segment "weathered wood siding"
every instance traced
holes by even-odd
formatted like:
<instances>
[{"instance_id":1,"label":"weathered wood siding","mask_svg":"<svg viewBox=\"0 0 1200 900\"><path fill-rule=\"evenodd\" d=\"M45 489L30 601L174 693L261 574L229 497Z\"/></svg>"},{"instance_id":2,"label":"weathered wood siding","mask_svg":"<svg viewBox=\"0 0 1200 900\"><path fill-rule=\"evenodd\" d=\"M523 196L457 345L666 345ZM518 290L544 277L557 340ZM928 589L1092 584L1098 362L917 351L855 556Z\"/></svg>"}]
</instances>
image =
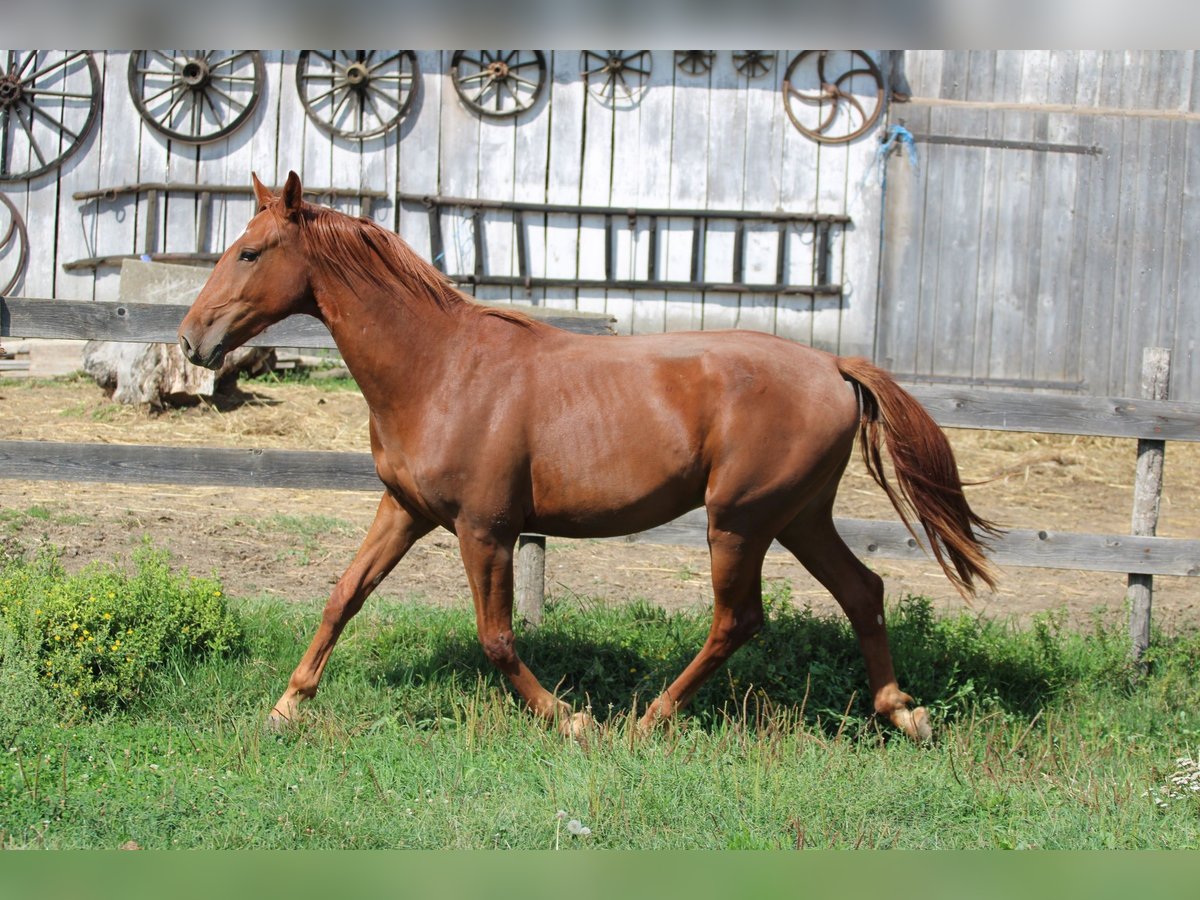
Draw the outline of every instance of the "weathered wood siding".
<instances>
[{"instance_id":1,"label":"weathered wood siding","mask_svg":"<svg viewBox=\"0 0 1200 900\"><path fill-rule=\"evenodd\" d=\"M462 104L448 77L453 51L418 51L421 83L416 100L399 127L381 137L361 141L329 136L307 118L294 86L298 51L265 51L266 87L251 120L222 141L196 147L170 141L142 122L128 94L128 52L96 52L103 79L103 111L85 146L56 173L3 187L30 225L31 263L17 296L115 300L119 270L65 271L62 263L103 254L220 250L239 233L252 212L250 197L215 197L205 235L197 201L190 193L160 196L153 211L146 196L76 202L72 193L141 181L244 185L253 169L267 183L278 184L295 168L308 186L554 203L716 209L781 210L850 215L852 226L834 228L831 279L847 286L843 298L685 291L546 288L515 292L515 301L609 312L622 332L650 332L664 329L742 327L768 331L845 353L870 353L873 346L881 205L879 183L863 177L872 166L878 142L872 133L848 145L819 145L796 130L785 116L780 88L784 69L799 51L777 51L770 72L752 79L737 72L731 51L716 51L711 71L693 76L676 68L673 51L655 50L650 82L637 103L606 105L584 90L579 51L547 51L547 83L535 107L512 120L483 118ZM526 218L532 276L604 277L603 220L553 214ZM491 273L517 275L512 213L485 213L482 244ZM429 256L429 214L418 205L376 200L371 214ZM690 221L659 223L659 270L668 278L689 278L692 233ZM616 278L645 277L650 241L644 221L634 228L619 222L615 242ZM470 216L449 211L442 218L447 269L470 271L476 250ZM773 224L746 232L746 269L749 282L773 282L778 242ZM730 281L732 229L709 233L704 277ZM793 282L809 283L813 252L811 237L794 228L788 234L787 263ZM481 286L480 299L505 299L512 290ZM353 199L334 204L357 214ZM148 216L155 245L145 246Z\"/></svg>"},{"instance_id":2,"label":"weathered wood siding","mask_svg":"<svg viewBox=\"0 0 1200 900\"><path fill-rule=\"evenodd\" d=\"M901 155L889 160L876 358L901 373L941 380L1024 383L1102 395L1137 396L1143 347L1164 346L1173 349L1172 398L1200 399L1200 363L1195 348L1200 329L1200 253L1200 69L1197 52L1102 51L911 51L904 53L902 71L913 101L891 106L891 119L916 134L1049 145L1039 150L920 142L915 172Z\"/></svg>"}]
</instances>

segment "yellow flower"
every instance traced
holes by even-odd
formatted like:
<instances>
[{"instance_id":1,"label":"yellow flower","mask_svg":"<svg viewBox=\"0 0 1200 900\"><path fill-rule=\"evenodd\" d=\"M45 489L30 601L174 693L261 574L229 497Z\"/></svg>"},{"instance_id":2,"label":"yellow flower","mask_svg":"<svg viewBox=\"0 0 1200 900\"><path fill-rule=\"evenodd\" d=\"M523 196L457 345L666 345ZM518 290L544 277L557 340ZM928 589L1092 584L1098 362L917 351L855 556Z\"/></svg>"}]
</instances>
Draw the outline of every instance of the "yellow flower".
<instances>
[{"instance_id":1,"label":"yellow flower","mask_svg":"<svg viewBox=\"0 0 1200 900\"><path fill-rule=\"evenodd\" d=\"M103 614L103 618L107 621L112 619L112 615L110 612L106 612Z\"/></svg>"}]
</instances>

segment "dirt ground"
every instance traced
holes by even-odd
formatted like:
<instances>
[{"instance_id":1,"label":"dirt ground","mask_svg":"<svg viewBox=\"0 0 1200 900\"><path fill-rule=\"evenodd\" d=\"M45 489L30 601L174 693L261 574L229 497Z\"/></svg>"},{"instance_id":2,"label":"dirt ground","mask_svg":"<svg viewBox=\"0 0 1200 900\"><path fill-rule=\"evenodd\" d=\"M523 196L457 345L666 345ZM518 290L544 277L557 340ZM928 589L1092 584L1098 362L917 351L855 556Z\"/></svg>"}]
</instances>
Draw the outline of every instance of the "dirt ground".
<instances>
[{"instance_id":1,"label":"dirt ground","mask_svg":"<svg viewBox=\"0 0 1200 900\"><path fill-rule=\"evenodd\" d=\"M270 595L320 605L357 548L373 515L379 495L328 491L251 490L16 481L0 478L0 538L29 548L45 540L63 548L69 565L126 557L148 535L155 545L168 548L192 573L217 575L234 596ZM313 384L253 384L238 400L159 414L115 405L88 379L55 382L0 381L0 439L345 450L367 450L366 405L357 392L323 389ZM950 430L964 480L987 482L969 490L970 501L984 515L1010 527L1128 533L1135 459L1134 441ZM618 601L640 596L670 608L701 607L711 602L706 553L697 550L606 541L549 540L546 581L551 596ZM972 609L985 617L1025 621L1038 610L1064 609L1073 623L1086 622L1098 607L1119 615L1124 599L1125 575L1011 567L1003 570L999 591L978 596ZM469 595L453 536L440 530L421 541L379 589L380 595L469 606ZM1177 443L1168 446L1160 535L1195 538L1200 532L1200 445ZM938 608L952 613L967 608L934 563L876 562L891 597L916 592L930 597ZM1164 628L1200 622L1200 594L1194 579L1156 578L1153 615ZM865 472L856 454L839 493L837 515L862 518L896 518L885 497ZM827 594L789 555L770 553L763 577L791 581L795 600L821 610L834 608Z\"/></svg>"}]
</instances>

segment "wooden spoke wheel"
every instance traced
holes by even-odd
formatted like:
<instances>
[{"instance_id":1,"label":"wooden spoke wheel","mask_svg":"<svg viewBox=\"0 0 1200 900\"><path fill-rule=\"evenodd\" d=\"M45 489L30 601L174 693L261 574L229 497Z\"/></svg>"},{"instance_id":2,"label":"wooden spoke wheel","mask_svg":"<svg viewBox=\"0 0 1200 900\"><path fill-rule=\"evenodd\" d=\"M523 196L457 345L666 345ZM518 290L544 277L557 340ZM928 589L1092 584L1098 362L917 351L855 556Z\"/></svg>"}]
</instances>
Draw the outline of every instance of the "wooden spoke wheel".
<instances>
[{"instance_id":1,"label":"wooden spoke wheel","mask_svg":"<svg viewBox=\"0 0 1200 900\"><path fill-rule=\"evenodd\" d=\"M151 127L172 140L195 144L215 142L231 134L250 118L260 98L265 77L261 52L245 50L141 50L131 53L128 71L129 90L134 103L142 117Z\"/></svg>"},{"instance_id":2,"label":"wooden spoke wheel","mask_svg":"<svg viewBox=\"0 0 1200 900\"><path fill-rule=\"evenodd\" d=\"M751 78L755 78L767 75L774 63L775 53L763 50L744 50L739 52L734 52L733 57L735 67L739 73Z\"/></svg>"},{"instance_id":3,"label":"wooden spoke wheel","mask_svg":"<svg viewBox=\"0 0 1200 900\"><path fill-rule=\"evenodd\" d=\"M709 50L676 50L675 54L676 66L682 71L691 75L699 75L706 74L711 70L715 54Z\"/></svg>"},{"instance_id":4,"label":"wooden spoke wheel","mask_svg":"<svg viewBox=\"0 0 1200 900\"><path fill-rule=\"evenodd\" d=\"M625 51L621 50L593 51L584 50L581 56L581 73L588 90L600 99L612 102L618 98L618 93L623 94L625 99L632 100L645 89L652 69L652 55L650 50Z\"/></svg>"},{"instance_id":5,"label":"wooden spoke wheel","mask_svg":"<svg viewBox=\"0 0 1200 900\"><path fill-rule=\"evenodd\" d=\"M884 104L883 76L875 62L863 51L806 50L798 55L787 68L783 82L784 109L796 128L814 140L825 143L847 143L869 131L880 117Z\"/></svg>"},{"instance_id":6,"label":"wooden spoke wheel","mask_svg":"<svg viewBox=\"0 0 1200 900\"><path fill-rule=\"evenodd\" d=\"M412 50L382 51L303 50L300 54L296 68L296 87L307 115L319 128L332 135L352 139L364 139L382 135L397 125L415 100L420 75L416 57Z\"/></svg>"},{"instance_id":7,"label":"wooden spoke wheel","mask_svg":"<svg viewBox=\"0 0 1200 900\"><path fill-rule=\"evenodd\" d=\"M95 121L100 99L100 75L92 54L84 51L8 50L0 54L0 173L0 183L28 180L58 167L82 146Z\"/></svg>"},{"instance_id":8,"label":"wooden spoke wheel","mask_svg":"<svg viewBox=\"0 0 1200 900\"><path fill-rule=\"evenodd\" d=\"M28 261L28 236L22 216L7 196L0 194L0 296L8 296L19 282L26 268Z\"/></svg>"},{"instance_id":9,"label":"wooden spoke wheel","mask_svg":"<svg viewBox=\"0 0 1200 900\"><path fill-rule=\"evenodd\" d=\"M533 107L543 88L546 76L545 55L539 51L503 50L457 50L452 58L451 79L460 97L467 106L482 115L493 117L515 116Z\"/></svg>"}]
</instances>

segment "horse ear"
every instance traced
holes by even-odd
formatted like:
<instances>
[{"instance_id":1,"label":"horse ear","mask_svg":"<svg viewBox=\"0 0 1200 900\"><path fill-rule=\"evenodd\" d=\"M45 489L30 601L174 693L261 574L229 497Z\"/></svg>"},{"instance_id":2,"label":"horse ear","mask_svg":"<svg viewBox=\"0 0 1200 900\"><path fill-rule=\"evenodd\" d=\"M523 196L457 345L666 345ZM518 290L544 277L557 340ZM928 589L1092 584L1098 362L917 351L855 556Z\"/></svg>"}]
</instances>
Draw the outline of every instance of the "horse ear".
<instances>
[{"instance_id":1,"label":"horse ear","mask_svg":"<svg viewBox=\"0 0 1200 900\"><path fill-rule=\"evenodd\" d=\"M254 193L257 201L257 211L261 211L274 197L268 188L262 184L253 171L251 174Z\"/></svg>"},{"instance_id":2,"label":"horse ear","mask_svg":"<svg viewBox=\"0 0 1200 900\"><path fill-rule=\"evenodd\" d=\"M287 214L292 215L298 213L302 204L302 195L303 191L300 179L295 171L289 171L288 177L283 188L282 195L284 208Z\"/></svg>"}]
</instances>

